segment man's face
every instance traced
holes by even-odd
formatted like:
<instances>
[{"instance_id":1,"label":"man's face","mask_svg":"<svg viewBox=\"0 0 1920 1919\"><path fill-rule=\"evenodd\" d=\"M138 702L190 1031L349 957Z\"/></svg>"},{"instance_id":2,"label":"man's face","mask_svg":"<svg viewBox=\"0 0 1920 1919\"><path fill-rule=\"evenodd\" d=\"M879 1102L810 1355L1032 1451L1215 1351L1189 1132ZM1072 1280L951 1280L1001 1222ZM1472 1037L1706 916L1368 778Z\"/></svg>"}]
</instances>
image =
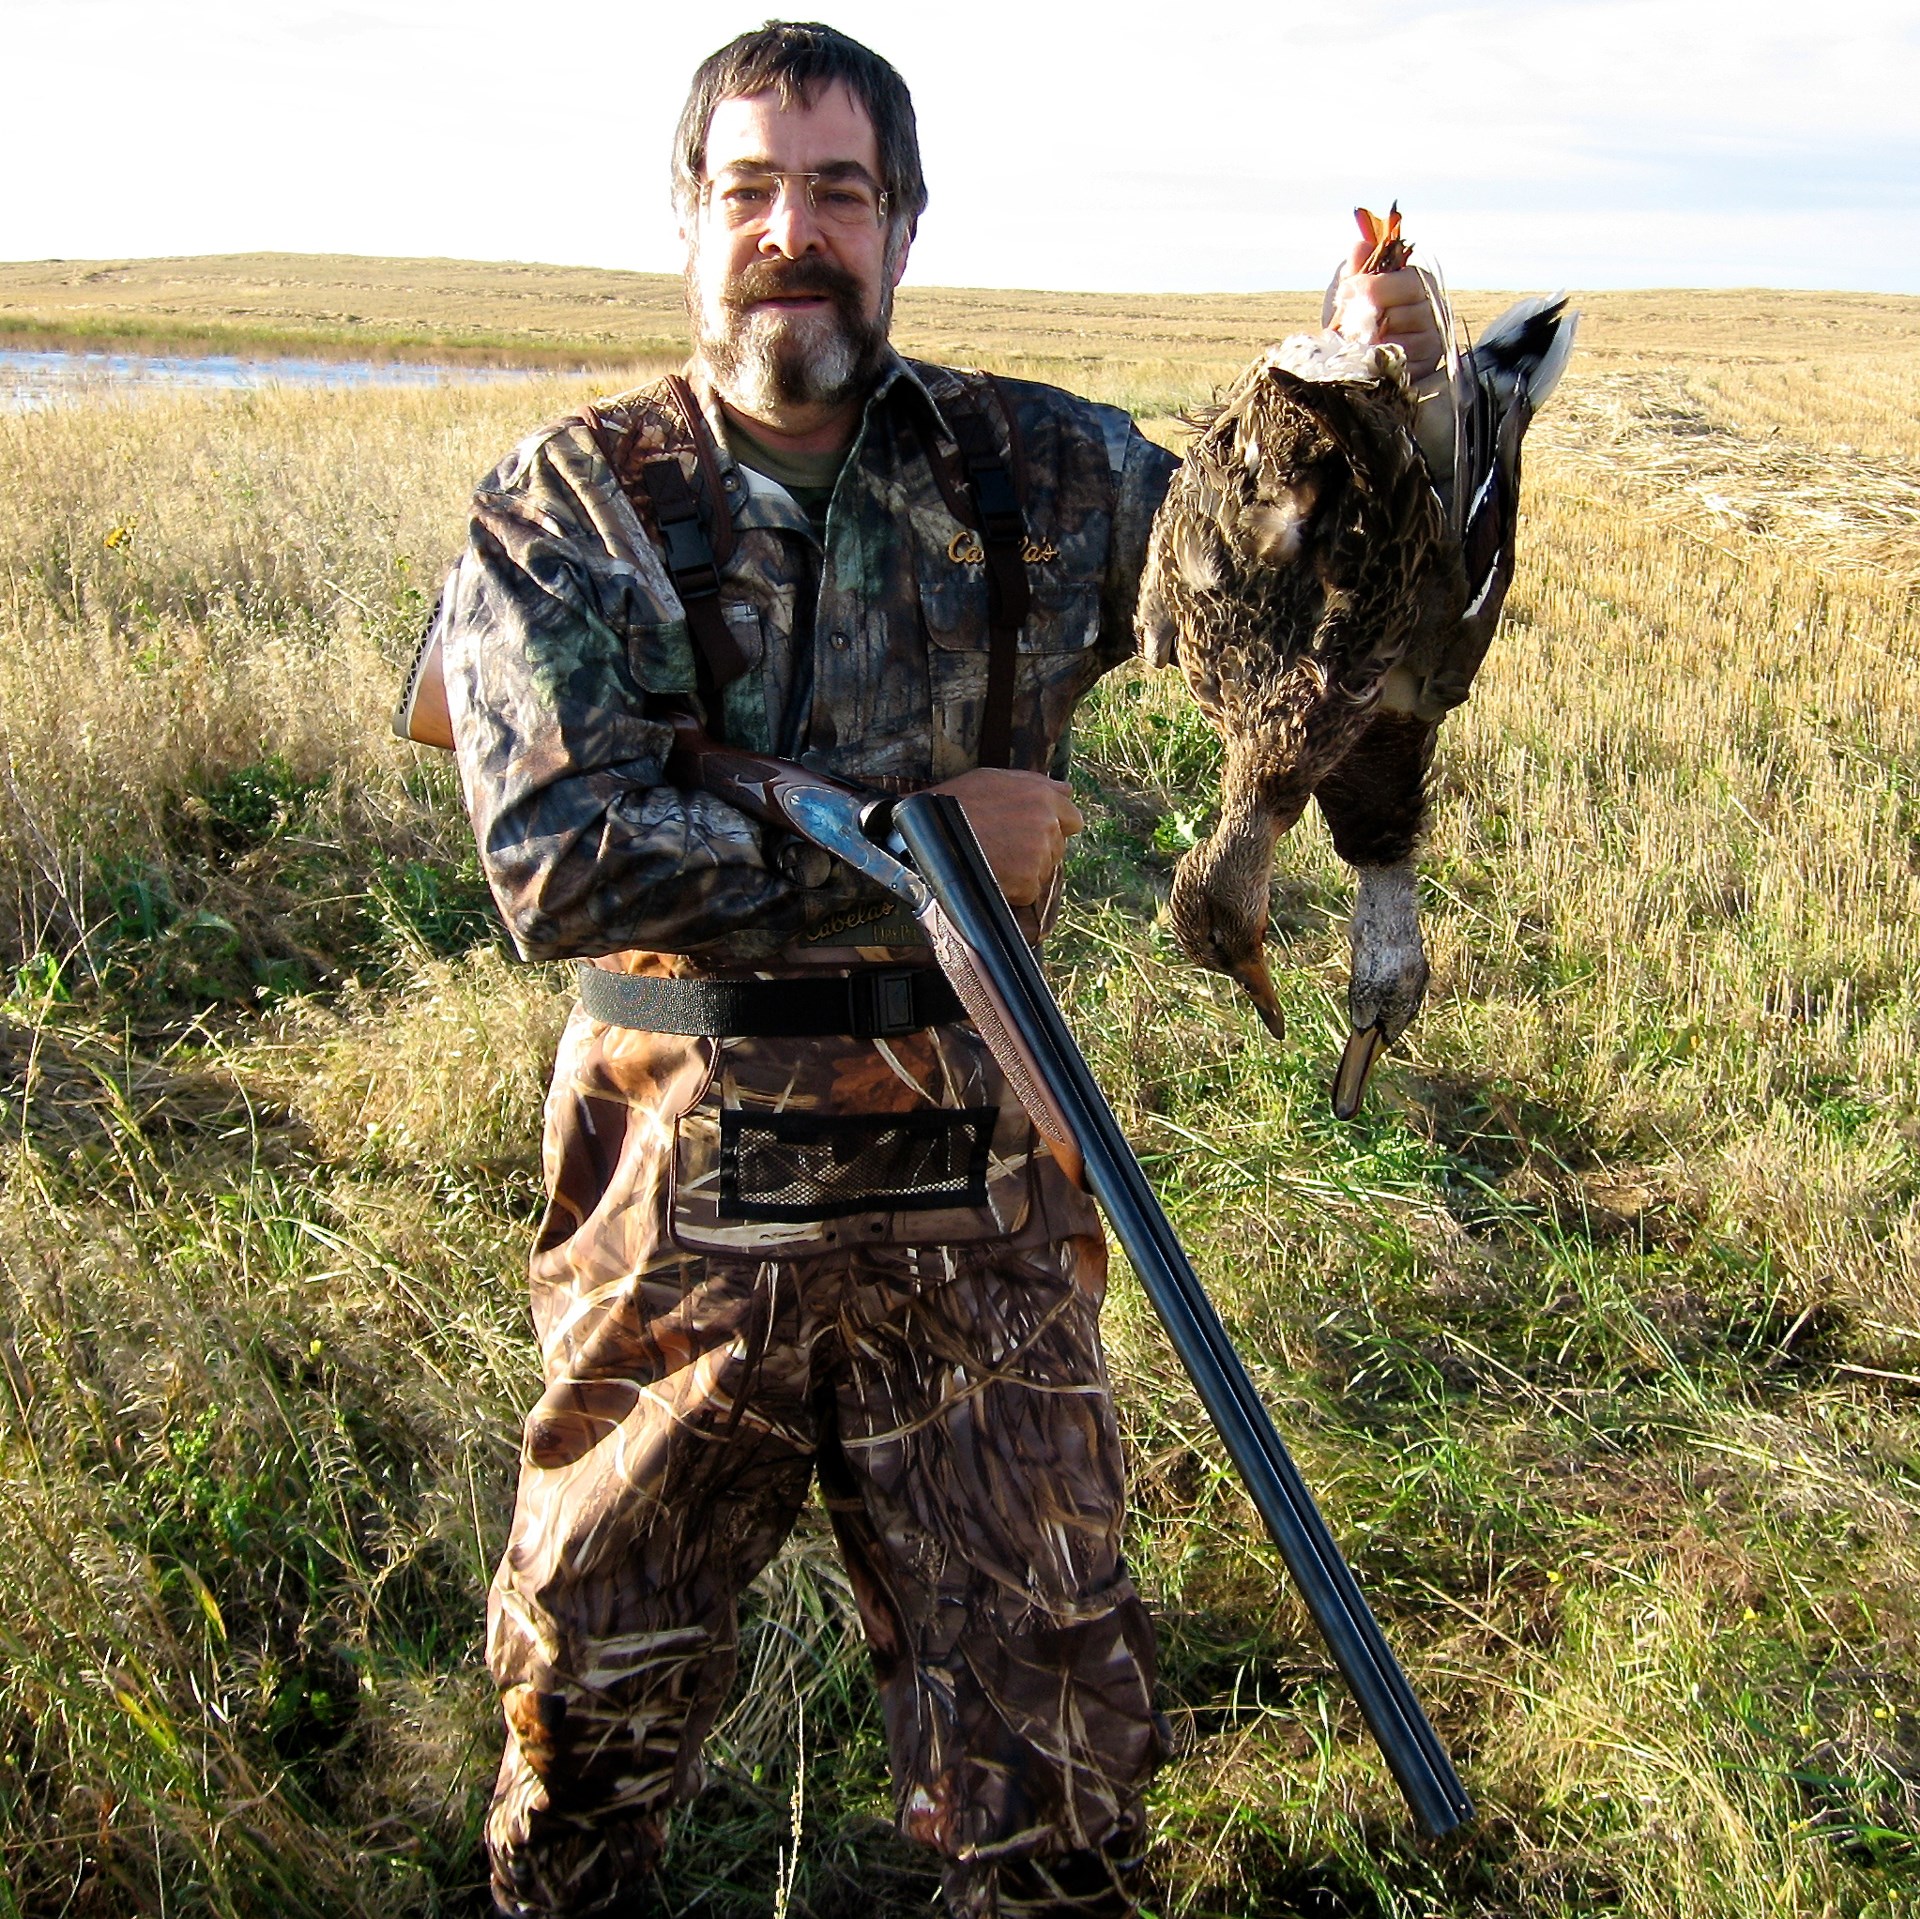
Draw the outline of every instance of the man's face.
<instances>
[{"instance_id":1,"label":"man's face","mask_svg":"<svg viewBox=\"0 0 1920 1919\"><path fill-rule=\"evenodd\" d=\"M773 92L720 101L708 122L705 168L709 191L682 231L688 246L687 298L701 356L722 392L753 413L802 404L838 404L865 391L884 353L894 290L907 262L904 233L890 245L891 224L876 217L850 224L815 212L803 182L789 179L758 216L736 228L713 185L744 173L829 174L879 187L880 165L874 129L864 108L844 85L835 83L808 103L782 108Z\"/></svg>"}]
</instances>

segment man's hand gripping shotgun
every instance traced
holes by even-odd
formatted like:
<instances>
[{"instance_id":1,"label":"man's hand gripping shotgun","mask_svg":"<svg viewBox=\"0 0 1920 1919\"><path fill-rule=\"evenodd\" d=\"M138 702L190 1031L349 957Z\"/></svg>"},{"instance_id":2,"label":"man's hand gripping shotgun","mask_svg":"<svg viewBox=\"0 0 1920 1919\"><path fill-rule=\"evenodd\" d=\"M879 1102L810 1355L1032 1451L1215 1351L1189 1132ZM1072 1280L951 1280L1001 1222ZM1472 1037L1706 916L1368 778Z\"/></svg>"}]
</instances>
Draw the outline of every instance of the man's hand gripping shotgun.
<instances>
[{"instance_id":1,"label":"man's hand gripping shotgun","mask_svg":"<svg viewBox=\"0 0 1920 1919\"><path fill-rule=\"evenodd\" d=\"M1424 1832L1437 1838L1473 1817L1472 1804L1272 1422L1057 1007L964 816L951 795L921 794L898 800L869 798L803 768L717 745L683 720L667 773L676 785L701 788L840 857L907 905L923 928L936 959L1062 1169L1101 1203Z\"/></svg>"}]
</instances>

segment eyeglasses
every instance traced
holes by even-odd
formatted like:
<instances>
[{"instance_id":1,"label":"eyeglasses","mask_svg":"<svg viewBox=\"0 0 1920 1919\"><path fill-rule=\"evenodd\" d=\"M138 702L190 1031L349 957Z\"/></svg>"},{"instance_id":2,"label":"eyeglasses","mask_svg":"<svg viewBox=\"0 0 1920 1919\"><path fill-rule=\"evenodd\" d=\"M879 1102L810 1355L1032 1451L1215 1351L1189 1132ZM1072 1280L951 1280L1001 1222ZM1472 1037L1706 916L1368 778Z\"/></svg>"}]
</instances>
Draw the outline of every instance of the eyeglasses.
<instances>
[{"instance_id":1,"label":"eyeglasses","mask_svg":"<svg viewBox=\"0 0 1920 1919\"><path fill-rule=\"evenodd\" d=\"M849 231L873 227L885 219L890 195L861 173L726 168L703 184L703 201L716 207L724 224L734 231L750 231L765 227L773 217L782 192L791 193L796 183L804 185L809 210L823 225Z\"/></svg>"}]
</instances>

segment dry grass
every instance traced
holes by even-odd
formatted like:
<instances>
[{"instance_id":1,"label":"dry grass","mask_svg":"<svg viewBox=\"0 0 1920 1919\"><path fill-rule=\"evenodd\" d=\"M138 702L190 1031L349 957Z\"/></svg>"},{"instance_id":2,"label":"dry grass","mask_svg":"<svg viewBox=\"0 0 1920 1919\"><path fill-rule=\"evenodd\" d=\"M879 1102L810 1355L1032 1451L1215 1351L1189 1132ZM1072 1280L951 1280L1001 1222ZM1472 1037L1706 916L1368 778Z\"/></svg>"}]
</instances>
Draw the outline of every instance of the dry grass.
<instances>
[{"instance_id":1,"label":"dry grass","mask_svg":"<svg viewBox=\"0 0 1920 1919\"><path fill-rule=\"evenodd\" d=\"M1484 1808L1474 1833L1422 1851L1136 1292L1117 1284L1108 1330L1135 1458L1134 1564L1160 1615L1178 1753L1155 1794L1157 1882L1168 1913L1891 1917L1920 1904L1920 1073L1920 715L1911 596L1920 573L1912 302L1769 294L1595 299L1586 350L1533 444L1522 574L1481 687L1446 731L1429 892L1434 998L1355 1128L1327 1118L1348 887L1316 825L1295 834L1276 906L1294 1040L1276 1049L1222 987L1175 963L1154 920L1172 859L1202 825L1215 747L1171 679L1125 676L1085 713L1076 907L1054 959L1068 1009ZM477 1912L475 1837L494 1739L476 1639L531 1371L517 1275L538 1192L533 1129L565 978L506 965L487 933L447 771L386 737L394 670L459 529L463 490L516 434L582 389L582 385L116 401L0 422L11 508L0 534L7 1008L0 1034L0 1914ZM677 1910L768 1910L803 1725L806 1847L793 1909L828 1915L919 1910L925 1871L883 1837L879 1735L838 1569L812 1526L756 1594L747 1687L666 1881ZM1218 378L1265 319L1289 326L1303 306L922 294L902 310L908 334L966 357L1056 370L1161 414ZM529 279L526 330L565 327L582 285ZM472 268L473 332L512 333ZM459 331L415 286L409 324Z\"/></svg>"},{"instance_id":2,"label":"dry grass","mask_svg":"<svg viewBox=\"0 0 1920 1919\"><path fill-rule=\"evenodd\" d=\"M294 345L353 354L409 356L463 354L530 364L546 356L597 363L675 363L684 356L684 317L678 281L668 276L510 264L259 254L154 260L0 263L0 334L21 343L97 344L111 341L227 348Z\"/></svg>"}]
</instances>

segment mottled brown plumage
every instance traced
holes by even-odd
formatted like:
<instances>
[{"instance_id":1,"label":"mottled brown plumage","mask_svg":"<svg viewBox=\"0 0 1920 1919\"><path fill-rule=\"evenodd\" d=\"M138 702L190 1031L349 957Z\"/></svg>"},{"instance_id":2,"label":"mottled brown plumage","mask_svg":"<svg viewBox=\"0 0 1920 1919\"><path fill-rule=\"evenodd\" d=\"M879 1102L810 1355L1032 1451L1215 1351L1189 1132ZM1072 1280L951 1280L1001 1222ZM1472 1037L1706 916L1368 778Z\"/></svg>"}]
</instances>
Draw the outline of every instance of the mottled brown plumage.
<instances>
[{"instance_id":1,"label":"mottled brown plumage","mask_svg":"<svg viewBox=\"0 0 1920 1919\"><path fill-rule=\"evenodd\" d=\"M1355 346L1332 334L1291 339L1268 351L1195 425L1198 431L1156 523L1140 597L1140 631L1149 659L1177 661L1226 746L1218 825L1175 870L1172 927L1191 959L1240 979L1276 1034L1282 1019L1264 954L1274 845L1316 796L1339 851L1362 875L1353 928L1352 1037L1335 1086L1336 1110L1351 1115L1373 1060L1411 1021L1426 987L1409 860L1424 821L1424 784L1437 720L1464 695L1489 641L1510 575L1522 432L1569 350L1573 323L1562 302L1529 302L1505 318L1476 352L1457 355L1416 394L1397 346Z\"/></svg>"}]
</instances>

